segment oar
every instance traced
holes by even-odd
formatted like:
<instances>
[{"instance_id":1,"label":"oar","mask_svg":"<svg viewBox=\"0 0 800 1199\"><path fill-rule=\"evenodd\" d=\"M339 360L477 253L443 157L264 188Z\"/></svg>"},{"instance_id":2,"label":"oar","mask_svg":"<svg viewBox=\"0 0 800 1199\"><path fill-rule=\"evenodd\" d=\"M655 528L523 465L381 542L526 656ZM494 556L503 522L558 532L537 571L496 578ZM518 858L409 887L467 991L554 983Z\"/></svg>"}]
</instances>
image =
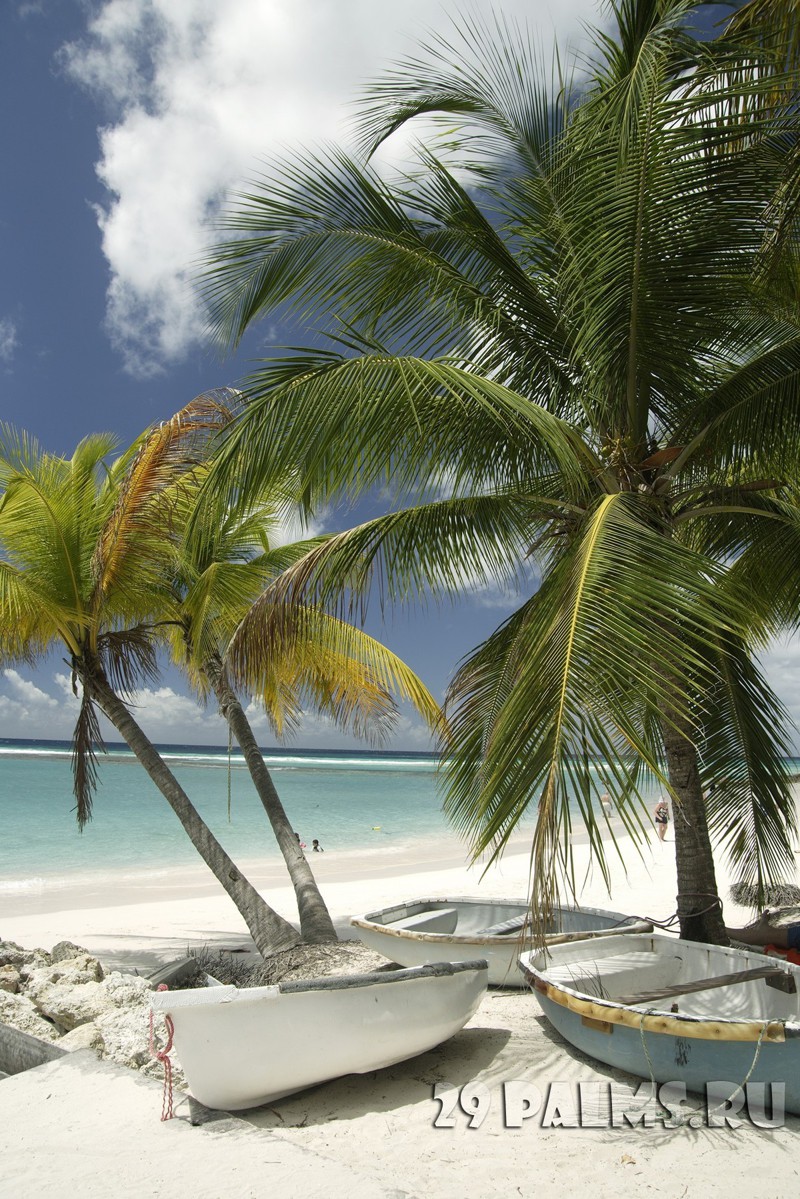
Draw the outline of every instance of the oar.
<instances>
[{"instance_id":1,"label":"oar","mask_svg":"<svg viewBox=\"0 0 800 1199\"><path fill-rule=\"evenodd\" d=\"M619 997L614 1001L621 1004L630 1005L685 994L702 991L755 980L773 978L786 973L779 967L770 965L713 977L705 980L697 980L662 988L657 990Z\"/></svg>"}]
</instances>

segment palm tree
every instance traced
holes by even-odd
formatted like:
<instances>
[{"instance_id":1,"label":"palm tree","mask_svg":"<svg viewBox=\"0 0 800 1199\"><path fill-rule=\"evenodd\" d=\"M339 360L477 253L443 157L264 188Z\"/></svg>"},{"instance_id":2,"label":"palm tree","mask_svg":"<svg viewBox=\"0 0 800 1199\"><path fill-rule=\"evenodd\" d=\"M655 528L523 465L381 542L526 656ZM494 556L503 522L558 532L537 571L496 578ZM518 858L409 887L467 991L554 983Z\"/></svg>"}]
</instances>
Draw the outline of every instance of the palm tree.
<instances>
[{"instance_id":1,"label":"palm tree","mask_svg":"<svg viewBox=\"0 0 800 1199\"><path fill-rule=\"evenodd\" d=\"M131 451L107 465L115 441L106 435L83 439L69 460L44 452L35 441L4 426L0 434L0 658L31 661L58 645L66 649L80 706L73 746L73 769L78 821L81 828L90 817L96 773L93 746L101 743L97 709L103 712L137 757L178 818L191 841L240 912L260 952L265 955L300 943L296 929L270 908L217 841L120 696L158 674L153 644L147 625L170 598L165 562L170 556L170 513L163 500L192 463L190 448L193 438L219 425L219 406L212 396L199 398L167 423L151 431Z\"/></svg>"},{"instance_id":2,"label":"palm tree","mask_svg":"<svg viewBox=\"0 0 800 1199\"><path fill-rule=\"evenodd\" d=\"M325 537L283 545L276 538L283 520L296 508L292 479L268 483L259 493L247 493L246 503L230 504L220 491L203 490L204 470L194 472L194 490L183 480L176 500L185 510L180 520L182 535L173 583L173 605L180 617L164 624L174 660L185 669L194 688L203 696L212 691L244 758L288 869L296 895L303 939L308 944L337 939L331 917L277 792L231 677L259 697L277 737L293 727L307 702L342 727L373 740L381 740L390 727L396 710L391 694L412 702L431 726L440 714L436 703L416 676L387 649L358 629L318 611L296 613L290 627L284 622L280 642L273 636L269 644L263 639L256 603L270 582L289 566L326 541ZM231 661L225 661L229 648L236 647ZM246 629L236 633L249 613Z\"/></svg>"},{"instance_id":3,"label":"palm tree","mask_svg":"<svg viewBox=\"0 0 800 1199\"><path fill-rule=\"evenodd\" d=\"M687 30L692 0L616 0L614 36L599 31L579 74L544 76L528 35L500 21L493 30L468 21L386 75L368 94L362 126L366 158L334 150L276 165L242 197L225 221L234 236L211 251L204 282L218 339L233 345L266 313L302 314L330 344L259 363L243 386L247 409L219 460L219 485L248 487L291 466L315 496L361 495L390 478L399 510L330 540L283 575L276 597L293 602L367 588L378 570L391 599L450 593L471 577L527 585L519 609L462 663L448 694L449 726L443 736L446 810L479 852L499 853L521 817L535 807L531 906L540 914L555 900L559 864L570 869L571 802L577 802L599 861L604 862L597 795L613 787L631 833L637 833L644 779L658 779L673 798L681 933L693 939L725 942L709 831L719 833L742 879L762 884L788 867L794 819L782 758L788 744L786 713L761 674L754 655L779 623L763 570L768 547L798 528L799 354L796 178L785 165L798 143L797 75L787 71L785 46L734 28L713 43L698 41ZM388 177L368 157L393 131L419 115L443 117L447 136L420 148L414 170ZM591 758L606 760L605 777L590 772Z\"/></svg>"}]
</instances>

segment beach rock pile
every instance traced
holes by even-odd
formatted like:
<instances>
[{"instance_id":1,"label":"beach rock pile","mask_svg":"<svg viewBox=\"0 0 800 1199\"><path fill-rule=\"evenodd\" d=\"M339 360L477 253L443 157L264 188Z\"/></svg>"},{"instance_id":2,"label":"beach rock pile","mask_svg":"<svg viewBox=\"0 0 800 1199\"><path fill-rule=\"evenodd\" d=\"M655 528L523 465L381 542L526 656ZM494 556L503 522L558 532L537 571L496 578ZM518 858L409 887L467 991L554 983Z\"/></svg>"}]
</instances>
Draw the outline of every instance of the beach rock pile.
<instances>
[{"instance_id":1,"label":"beach rock pile","mask_svg":"<svg viewBox=\"0 0 800 1199\"><path fill-rule=\"evenodd\" d=\"M160 1079L163 1075L163 1066L150 1055L149 996L153 988L147 979L134 975L104 971L101 962L81 947L66 941L58 943L50 952L40 949L26 950L14 943L0 940L0 1022L71 1051L88 1048L105 1058ZM173 1058L176 1086L183 1084L180 1072Z\"/></svg>"}]
</instances>

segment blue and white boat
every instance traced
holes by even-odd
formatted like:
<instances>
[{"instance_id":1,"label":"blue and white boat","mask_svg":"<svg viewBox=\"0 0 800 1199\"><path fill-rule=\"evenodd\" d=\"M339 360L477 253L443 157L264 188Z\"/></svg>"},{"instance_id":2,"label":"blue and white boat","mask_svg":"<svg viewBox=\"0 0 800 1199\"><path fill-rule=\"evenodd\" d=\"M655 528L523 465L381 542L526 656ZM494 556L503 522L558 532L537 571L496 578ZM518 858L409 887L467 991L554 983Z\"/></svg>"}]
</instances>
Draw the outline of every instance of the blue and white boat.
<instances>
[{"instance_id":1,"label":"blue and white boat","mask_svg":"<svg viewBox=\"0 0 800 1199\"><path fill-rule=\"evenodd\" d=\"M549 946L520 956L520 969L549 1021L573 1046L600 1061L655 1082L680 1082L690 1091L704 1092L710 1082L785 1083L785 1110L800 1114L800 967L757 953L690 942L657 933Z\"/></svg>"}]
</instances>

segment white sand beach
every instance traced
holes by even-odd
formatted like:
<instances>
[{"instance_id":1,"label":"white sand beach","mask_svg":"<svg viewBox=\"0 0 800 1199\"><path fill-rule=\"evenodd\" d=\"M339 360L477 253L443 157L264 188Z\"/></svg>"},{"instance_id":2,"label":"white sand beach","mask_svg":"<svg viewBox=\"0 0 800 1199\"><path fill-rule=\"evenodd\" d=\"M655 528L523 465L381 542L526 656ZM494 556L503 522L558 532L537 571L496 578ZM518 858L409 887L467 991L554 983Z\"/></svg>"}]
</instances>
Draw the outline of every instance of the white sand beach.
<instances>
[{"instance_id":1,"label":"white sand beach","mask_svg":"<svg viewBox=\"0 0 800 1199\"><path fill-rule=\"evenodd\" d=\"M548 1026L532 993L491 990L468 1027L444 1044L417 1058L370 1075L350 1075L239 1116L192 1128L185 1099L172 1122L160 1123L161 1095L156 1083L83 1052L0 1082L0 1132L5 1192L26 1199L46 1193L98 1196L258 1197L270 1194L352 1196L571 1196L588 1187L594 1197L719 1195L780 1196L796 1193L798 1182L794 1137L800 1129L800 1118L787 1116L784 1128L730 1127L542 1127L542 1110L518 1128L505 1126L504 1084L517 1081L539 1089L544 1101L555 1083L577 1097L578 1083L639 1085L637 1080L578 1055ZM236 910L197 870L139 896L121 889L113 895L81 890L39 895L2 914L0 936L28 947L70 939L98 955L107 966L143 968L181 956L189 946L241 946L249 941ZM479 894L514 897L527 893L528 855L523 843L485 874L466 866L458 843L448 841L411 854L327 854L313 858L319 881L343 934L350 915L411 897ZM621 839L627 864L613 863L610 895L598 871L586 870L587 847L576 845L581 902L665 921L675 910L674 846L653 836L643 860ZM456 1106L451 1127L434 1126L440 1105L432 1096L435 1083L458 1088L476 1082L488 1088L488 1113L480 1127L470 1128L465 1114ZM292 892L275 876L252 877L279 910L293 916ZM745 923L754 915L725 901L726 923ZM720 891L727 897L727 879L720 861Z\"/></svg>"}]
</instances>

